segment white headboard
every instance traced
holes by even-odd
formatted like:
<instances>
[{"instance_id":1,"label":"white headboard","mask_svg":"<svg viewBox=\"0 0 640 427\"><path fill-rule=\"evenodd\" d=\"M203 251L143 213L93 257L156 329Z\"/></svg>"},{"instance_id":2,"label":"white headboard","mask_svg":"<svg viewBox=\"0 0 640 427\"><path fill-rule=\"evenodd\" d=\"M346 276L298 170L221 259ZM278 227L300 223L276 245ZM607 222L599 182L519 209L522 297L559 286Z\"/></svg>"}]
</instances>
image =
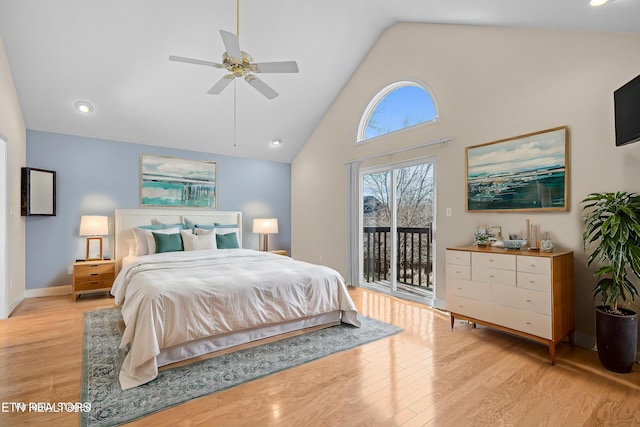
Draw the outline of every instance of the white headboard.
<instances>
[{"instance_id":1,"label":"white headboard","mask_svg":"<svg viewBox=\"0 0 640 427\"><path fill-rule=\"evenodd\" d=\"M236 211L217 211L202 209L156 208L143 208L139 209L115 209L115 251L116 269L119 271L122 259L128 255L129 247L128 240L134 239L133 228L143 225L151 225L153 221L165 224L184 223L184 217L195 223L206 224L220 223L221 224L236 224L239 230L238 241L242 247L242 212Z\"/></svg>"}]
</instances>

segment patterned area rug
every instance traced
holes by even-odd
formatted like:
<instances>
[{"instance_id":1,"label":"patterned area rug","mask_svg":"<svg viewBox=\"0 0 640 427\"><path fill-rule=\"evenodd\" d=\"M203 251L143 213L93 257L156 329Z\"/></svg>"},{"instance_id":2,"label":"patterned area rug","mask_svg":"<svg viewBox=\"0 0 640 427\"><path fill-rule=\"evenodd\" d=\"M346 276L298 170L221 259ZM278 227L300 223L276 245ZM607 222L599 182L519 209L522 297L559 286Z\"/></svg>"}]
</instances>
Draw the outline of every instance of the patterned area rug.
<instances>
[{"instance_id":1,"label":"patterned area rug","mask_svg":"<svg viewBox=\"0 0 640 427\"><path fill-rule=\"evenodd\" d=\"M84 313L83 365L81 402L91 402L91 411L81 414L81 426L110 426L122 424L195 398L209 394L335 353L402 332L402 328L359 315L363 327L359 328L344 324L219 356L170 369L161 370L158 377L151 382L135 388L122 391L118 381L119 369L127 352L118 349L121 337L117 324L122 319L119 308L111 308Z\"/></svg>"}]
</instances>

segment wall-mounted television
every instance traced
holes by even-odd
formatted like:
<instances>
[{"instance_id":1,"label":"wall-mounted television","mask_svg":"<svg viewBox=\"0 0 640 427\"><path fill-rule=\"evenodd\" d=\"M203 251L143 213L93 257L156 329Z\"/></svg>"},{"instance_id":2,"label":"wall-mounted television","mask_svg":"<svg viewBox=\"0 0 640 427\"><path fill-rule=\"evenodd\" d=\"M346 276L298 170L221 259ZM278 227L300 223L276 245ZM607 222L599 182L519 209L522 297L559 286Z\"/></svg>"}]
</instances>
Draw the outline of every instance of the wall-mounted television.
<instances>
[{"instance_id":1,"label":"wall-mounted television","mask_svg":"<svg viewBox=\"0 0 640 427\"><path fill-rule=\"evenodd\" d=\"M614 91L615 124L616 146L620 146L640 140L640 75Z\"/></svg>"}]
</instances>

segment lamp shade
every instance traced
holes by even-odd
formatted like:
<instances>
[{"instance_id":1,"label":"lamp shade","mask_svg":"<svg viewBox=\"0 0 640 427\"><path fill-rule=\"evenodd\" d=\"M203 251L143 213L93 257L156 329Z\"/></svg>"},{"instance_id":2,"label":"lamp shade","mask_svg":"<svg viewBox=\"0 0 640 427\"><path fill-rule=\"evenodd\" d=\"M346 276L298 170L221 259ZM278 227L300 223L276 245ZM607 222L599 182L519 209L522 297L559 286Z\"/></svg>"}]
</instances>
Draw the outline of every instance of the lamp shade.
<instances>
[{"instance_id":1,"label":"lamp shade","mask_svg":"<svg viewBox=\"0 0 640 427\"><path fill-rule=\"evenodd\" d=\"M277 218L271 218L269 219L254 219L253 226L253 233L269 234L273 234L278 233L278 223Z\"/></svg>"},{"instance_id":2,"label":"lamp shade","mask_svg":"<svg viewBox=\"0 0 640 427\"><path fill-rule=\"evenodd\" d=\"M108 229L108 216L82 216L80 226L80 236L104 236L109 234Z\"/></svg>"}]
</instances>

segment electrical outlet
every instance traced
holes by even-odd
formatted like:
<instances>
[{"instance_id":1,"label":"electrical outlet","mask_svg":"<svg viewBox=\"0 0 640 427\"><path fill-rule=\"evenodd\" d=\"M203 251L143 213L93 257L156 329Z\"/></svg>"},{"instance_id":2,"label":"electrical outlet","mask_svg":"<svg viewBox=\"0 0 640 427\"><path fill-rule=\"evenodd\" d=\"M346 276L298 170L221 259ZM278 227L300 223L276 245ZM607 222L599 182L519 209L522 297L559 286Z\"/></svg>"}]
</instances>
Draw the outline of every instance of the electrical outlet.
<instances>
[{"instance_id":1,"label":"electrical outlet","mask_svg":"<svg viewBox=\"0 0 640 427\"><path fill-rule=\"evenodd\" d=\"M452 208L448 207L446 209L446 215L447 217L451 217L452 215Z\"/></svg>"},{"instance_id":2,"label":"electrical outlet","mask_svg":"<svg viewBox=\"0 0 640 427\"><path fill-rule=\"evenodd\" d=\"M10 279L9 282L9 288L12 289L13 287L13 279Z\"/></svg>"},{"instance_id":3,"label":"electrical outlet","mask_svg":"<svg viewBox=\"0 0 640 427\"><path fill-rule=\"evenodd\" d=\"M73 265L69 265L67 270L67 274L69 275L73 274Z\"/></svg>"}]
</instances>

